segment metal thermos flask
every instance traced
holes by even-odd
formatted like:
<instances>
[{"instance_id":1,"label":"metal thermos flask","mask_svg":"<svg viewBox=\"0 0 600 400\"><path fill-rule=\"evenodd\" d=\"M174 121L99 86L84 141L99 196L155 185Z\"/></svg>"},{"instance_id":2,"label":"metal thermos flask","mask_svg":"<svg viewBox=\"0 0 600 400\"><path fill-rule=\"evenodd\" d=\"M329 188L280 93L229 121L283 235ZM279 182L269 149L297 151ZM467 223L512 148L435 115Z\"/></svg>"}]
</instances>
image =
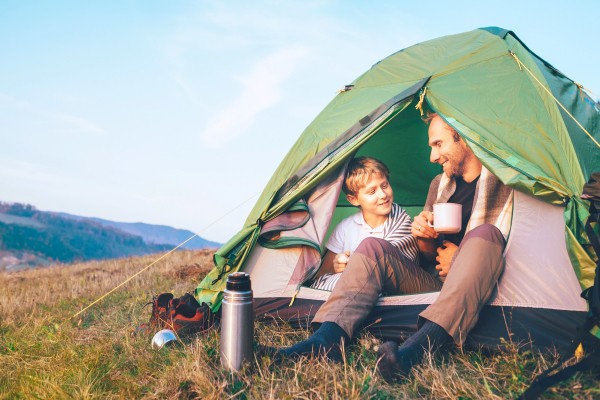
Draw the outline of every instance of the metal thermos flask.
<instances>
[{"instance_id":1,"label":"metal thermos flask","mask_svg":"<svg viewBox=\"0 0 600 400\"><path fill-rule=\"evenodd\" d=\"M236 372L240 370L244 361L250 361L252 357L254 329L253 300L253 296L251 288L250 276L242 272L237 272L229 275L227 280L222 303L221 328L221 362L222 366Z\"/></svg>"}]
</instances>

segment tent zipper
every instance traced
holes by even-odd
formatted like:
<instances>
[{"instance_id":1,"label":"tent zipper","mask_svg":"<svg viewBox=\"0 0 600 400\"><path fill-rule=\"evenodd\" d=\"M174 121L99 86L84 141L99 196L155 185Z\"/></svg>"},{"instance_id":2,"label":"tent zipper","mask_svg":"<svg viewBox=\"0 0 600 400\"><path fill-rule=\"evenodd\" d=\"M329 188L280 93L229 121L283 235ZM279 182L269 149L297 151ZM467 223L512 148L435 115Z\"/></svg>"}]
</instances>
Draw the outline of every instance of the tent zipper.
<instances>
[{"instance_id":1,"label":"tent zipper","mask_svg":"<svg viewBox=\"0 0 600 400\"><path fill-rule=\"evenodd\" d=\"M304 284L312 279L318 270L315 266L311 266L302 277L296 287L296 289L294 293L288 306L288 308L292 306L297 296L301 289L301 288Z\"/></svg>"}]
</instances>

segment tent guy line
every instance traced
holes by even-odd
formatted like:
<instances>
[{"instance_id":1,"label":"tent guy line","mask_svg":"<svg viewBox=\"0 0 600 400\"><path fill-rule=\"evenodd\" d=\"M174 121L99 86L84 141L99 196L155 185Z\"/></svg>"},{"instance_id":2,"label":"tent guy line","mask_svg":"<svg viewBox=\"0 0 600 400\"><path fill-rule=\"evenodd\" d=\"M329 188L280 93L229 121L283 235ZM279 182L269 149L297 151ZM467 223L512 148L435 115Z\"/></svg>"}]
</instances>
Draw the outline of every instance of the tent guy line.
<instances>
[{"instance_id":1,"label":"tent guy line","mask_svg":"<svg viewBox=\"0 0 600 400\"><path fill-rule=\"evenodd\" d=\"M191 236L155 260L139 271L132 275L85 307L64 321L66 322L75 318L93 306L98 303L121 287L163 259L167 257L187 243L211 227L225 218L236 210L244 205L249 201L258 196L261 192L257 192L228 211L196 233Z\"/></svg>"},{"instance_id":2,"label":"tent guy line","mask_svg":"<svg viewBox=\"0 0 600 400\"><path fill-rule=\"evenodd\" d=\"M511 50L509 53L515 60L518 64L519 68L523 67L545 92L551 96L554 100L569 116L588 136L596 145L596 146L600 148L600 144L595 139L579 122L566 108L538 79L521 61ZM573 81L574 84L581 90L585 89L582 85L577 83Z\"/></svg>"},{"instance_id":3,"label":"tent guy line","mask_svg":"<svg viewBox=\"0 0 600 400\"><path fill-rule=\"evenodd\" d=\"M186 243L191 240L197 236L196 233L189 238L172 249L136 273L132 275L112 289L76 313L65 321L65 322L76 317L87 310L124 285L140 274L148 269L160 261L165 258L178 249Z\"/></svg>"}]
</instances>

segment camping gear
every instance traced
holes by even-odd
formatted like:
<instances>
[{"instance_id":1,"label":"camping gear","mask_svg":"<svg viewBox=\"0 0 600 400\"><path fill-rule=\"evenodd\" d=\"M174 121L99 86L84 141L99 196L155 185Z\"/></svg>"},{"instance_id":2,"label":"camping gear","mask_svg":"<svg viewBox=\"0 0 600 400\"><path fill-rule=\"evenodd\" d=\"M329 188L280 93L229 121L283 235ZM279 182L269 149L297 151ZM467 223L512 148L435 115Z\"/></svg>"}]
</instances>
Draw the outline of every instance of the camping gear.
<instances>
[{"instance_id":1,"label":"camping gear","mask_svg":"<svg viewBox=\"0 0 600 400\"><path fill-rule=\"evenodd\" d=\"M174 297L172 293L163 293L157 296L153 296L152 300L143 306L152 305L151 315L149 321L137 327L135 331L136 334L141 334L155 332L159 329L166 327L168 318L168 311L169 303Z\"/></svg>"},{"instance_id":2,"label":"camping gear","mask_svg":"<svg viewBox=\"0 0 600 400\"><path fill-rule=\"evenodd\" d=\"M253 303L250 276L242 272L236 272L228 276L222 304L221 327L221 362L222 366L229 369L234 372L240 371L244 362L252 359L254 328Z\"/></svg>"},{"instance_id":3,"label":"camping gear","mask_svg":"<svg viewBox=\"0 0 600 400\"><path fill-rule=\"evenodd\" d=\"M580 198L583 185L593 171L600 171L600 110L581 85L573 81L529 49L512 31L491 27L431 40L403 49L382 60L344 88L307 127L273 175L240 231L214 254L215 267L195 289L198 300L209 303L214 312L220 308L227 274L242 270L252 277L256 318L284 320L295 326L306 325L331 292L309 288L319 266L329 232L340 220L356 211L340 193L346 164L355 156L368 155L382 160L390 169L395 201L413 216L422 210L432 177L442 172L440 166L430 163L426 124L422 123L422 110L436 112L454 128L488 170L514 190L511 230L505 252L506 266L495 293L480 314L479 322L470 333L467 343L495 346L507 342L532 341L537 345L567 346L587 314L587 302L578 295L594 283L596 258L584 228L589 213L587 201ZM417 315L437 298L438 292L407 295L382 296L363 325L376 336L396 341L416 330Z\"/></svg>"},{"instance_id":4,"label":"camping gear","mask_svg":"<svg viewBox=\"0 0 600 400\"><path fill-rule=\"evenodd\" d=\"M177 332L178 335L183 335L196 333L204 331L213 326L215 321L215 315L206 303L200 305L193 295L187 293L176 299L172 293L163 293L153 297L152 301L145 305L152 304L152 310L149 322L142 325L136 329L136 333L147 333L154 332L158 329L168 329Z\"/></svg>"},{"instance_id":5,"label":"camping gear","mask_svg":"<svg viewBox=\"0 0 600 400\"><path fill-rule=\"evenodd\" d=\"M171 330L167 329L163 329L156 333L153 337L151 344L152 348L159 349L168 344L176 343L177 337L175 333Z\"/></svg>"}]
</instances>

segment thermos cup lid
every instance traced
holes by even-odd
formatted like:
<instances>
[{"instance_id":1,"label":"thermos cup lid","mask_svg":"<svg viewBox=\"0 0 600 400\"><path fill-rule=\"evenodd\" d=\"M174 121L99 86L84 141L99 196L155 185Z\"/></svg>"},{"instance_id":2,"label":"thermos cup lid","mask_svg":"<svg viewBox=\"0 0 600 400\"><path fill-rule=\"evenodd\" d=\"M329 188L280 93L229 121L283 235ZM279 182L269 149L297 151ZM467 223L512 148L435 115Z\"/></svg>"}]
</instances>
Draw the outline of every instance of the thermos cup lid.
<instances>
[{"instance_id":1,"label":"thermos cup lid","mask_svg":"<svg viewBox=\"0 0 600 400\"><path fill-rule=\"evenodd\" d=\"M159 349L168 344L173 344L178 340L176 334L171 330L167 329L163 329L156 333L153 338L151 344L153 348Z\"/></svg>"},{"instance_id":2,"label":"thermos cup lid","mask_svg":"<svg viewBox=\"0 0 600 400\"><path fill-rule=\"evenodd\" d=\"M229 275L226 284L226 289L230 291L243 291L243 292L251 290L251 284L249 275L243 272L236 272Z\"/></svg>"}]
</instances>

